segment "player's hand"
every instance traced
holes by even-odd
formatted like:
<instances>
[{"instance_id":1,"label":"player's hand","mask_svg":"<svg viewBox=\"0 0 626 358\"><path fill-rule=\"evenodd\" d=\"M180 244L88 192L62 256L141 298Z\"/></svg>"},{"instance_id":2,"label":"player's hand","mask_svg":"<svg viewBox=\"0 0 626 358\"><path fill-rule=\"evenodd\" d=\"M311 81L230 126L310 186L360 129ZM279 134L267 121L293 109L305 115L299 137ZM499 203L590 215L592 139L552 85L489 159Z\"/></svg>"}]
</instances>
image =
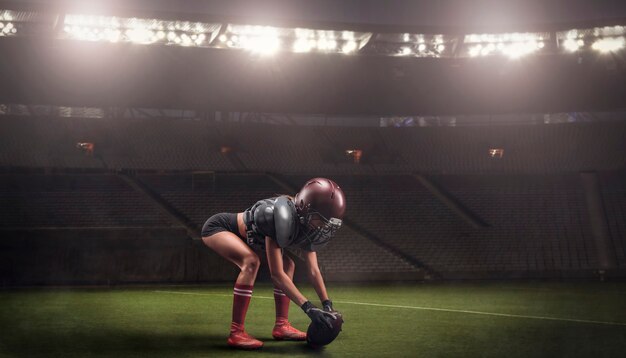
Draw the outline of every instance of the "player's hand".
<instances>
[{"instance_id":1,"label":"player's hand","mask_svg":"<svg viewBox=\"0 0 626 358\"><path fill-rule=\"evenodd\" d=\"M326 325L329 329L333 329L332 323L336 318L335 313L327 312L314 306L310 301L306 301L302 306L303 311L308 315L312 322L318 324L322 324Z\"/></svg>"},{"instance_id":2,"label":"player's hand","mask_svg":"<svg viewBox=\"0 0 626 358\"><path fill-rule=\"evenodd\" d=\"M329 312L333 312L333 304L331 300L329 299L322 301L323 310Z\"/></svg>"}]
</instances>

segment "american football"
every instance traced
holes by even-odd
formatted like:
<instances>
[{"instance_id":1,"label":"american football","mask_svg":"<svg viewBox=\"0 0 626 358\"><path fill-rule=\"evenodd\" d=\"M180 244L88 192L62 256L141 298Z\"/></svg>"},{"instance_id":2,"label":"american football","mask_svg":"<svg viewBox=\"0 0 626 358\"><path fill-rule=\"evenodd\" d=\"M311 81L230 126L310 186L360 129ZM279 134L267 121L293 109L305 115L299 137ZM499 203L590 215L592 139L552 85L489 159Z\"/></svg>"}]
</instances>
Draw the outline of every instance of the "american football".
<instances>
[{"instance_id":1,"label":"american football","mask_svg":"<svg viewBox=\"0 0 626 358\"><path fill-rule=\"evenodd\" d=\"M324 346L329 344L334 341L342 330L342 326L344 322L342 314L336 311L332 312L336 314L336 318L332 323L332 328L327 327L326 325L318 324L314 322L310 322L307 332L307 341L308 345L314 348L320 348Z\"/></svg>"}]
</instances>

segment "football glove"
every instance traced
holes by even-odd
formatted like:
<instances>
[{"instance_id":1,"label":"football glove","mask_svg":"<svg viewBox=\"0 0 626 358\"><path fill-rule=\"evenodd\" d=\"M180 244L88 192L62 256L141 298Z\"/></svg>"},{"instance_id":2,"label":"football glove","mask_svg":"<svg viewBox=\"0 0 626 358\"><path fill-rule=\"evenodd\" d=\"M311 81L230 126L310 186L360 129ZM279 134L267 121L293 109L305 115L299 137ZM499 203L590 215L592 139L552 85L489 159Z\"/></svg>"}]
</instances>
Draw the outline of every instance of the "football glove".
<instances>
[{"instance_id":1,"label":"football glove","mask_svg":"<svg viewBox=\"0 0 626 358\"><path fill-rule=\"evenodd\" d=\"M329 299L322 301L322 304L324 311L331 312L333 312L333 304L331 300Z\"/></svg>"},{"instance_id":2,"label":"football glove","mask_svg":"<svg viewBox=\"0 0 626 358\"><path fill-rule=\"evenodd\" d=\"M337 318L335 314L330 312L327 312L314 306L310 301L306 301L301 307L304 312L308 315L312 322L318 324L322 324L326 325L330 329L334 328L333 327L331 322Z\"/></svg>"}]
</instances>

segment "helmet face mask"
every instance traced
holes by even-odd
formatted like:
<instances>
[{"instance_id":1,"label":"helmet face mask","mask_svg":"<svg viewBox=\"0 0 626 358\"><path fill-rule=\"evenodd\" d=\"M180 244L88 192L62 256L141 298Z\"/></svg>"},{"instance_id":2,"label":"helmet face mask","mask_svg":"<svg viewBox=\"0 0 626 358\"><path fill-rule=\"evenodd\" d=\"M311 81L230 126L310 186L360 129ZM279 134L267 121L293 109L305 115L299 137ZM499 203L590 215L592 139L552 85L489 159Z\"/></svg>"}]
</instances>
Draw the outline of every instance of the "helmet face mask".
<instances>
[{"instance_id":1,"label":"helmet face mask","mask_svg":"<svg viewBox=\"0 0 626 358\"><path fill-rule=\"evenodd\" d=\"M306 235L306 239L312 246L321 247L325 246L330 240L335 233L342 225L342 220L337 218L326 219L320 212L310 212L303 221L305 221L305 225L308 229Z\"/></svg>"}]
</instances>

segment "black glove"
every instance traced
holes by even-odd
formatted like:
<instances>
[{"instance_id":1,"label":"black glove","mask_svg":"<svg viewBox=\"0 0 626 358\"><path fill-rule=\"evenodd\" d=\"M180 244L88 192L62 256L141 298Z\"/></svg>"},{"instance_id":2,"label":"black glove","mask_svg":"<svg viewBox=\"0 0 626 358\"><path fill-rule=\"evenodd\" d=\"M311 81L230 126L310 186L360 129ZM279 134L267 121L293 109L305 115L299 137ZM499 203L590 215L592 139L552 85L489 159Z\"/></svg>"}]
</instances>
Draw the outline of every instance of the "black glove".
<instances>
[{"instance_id":1,"label":"black glove","mask_svg":"<svg viewBox=\"0 0 626 358\"><path fill-rule=\"evenodd\" d=\"M322 304L324 311L331 312L333 312L333 304L331 300L329 299L322 301Z\"/></svg>"},{"instance_id":2,"label":"black glove","mask_svg":"<svg viewBox=\"0 0 626 358\"><path fill-rule=\"evenodd\" d=\"M327 312L314 306L310 301L306 301L301 307L304 312L308 315L312 322L318 324L322 324L326 325L329 329L333 329L332 321L336 319L336 315L330 312Z\"/></svg>"}]
</instances>

